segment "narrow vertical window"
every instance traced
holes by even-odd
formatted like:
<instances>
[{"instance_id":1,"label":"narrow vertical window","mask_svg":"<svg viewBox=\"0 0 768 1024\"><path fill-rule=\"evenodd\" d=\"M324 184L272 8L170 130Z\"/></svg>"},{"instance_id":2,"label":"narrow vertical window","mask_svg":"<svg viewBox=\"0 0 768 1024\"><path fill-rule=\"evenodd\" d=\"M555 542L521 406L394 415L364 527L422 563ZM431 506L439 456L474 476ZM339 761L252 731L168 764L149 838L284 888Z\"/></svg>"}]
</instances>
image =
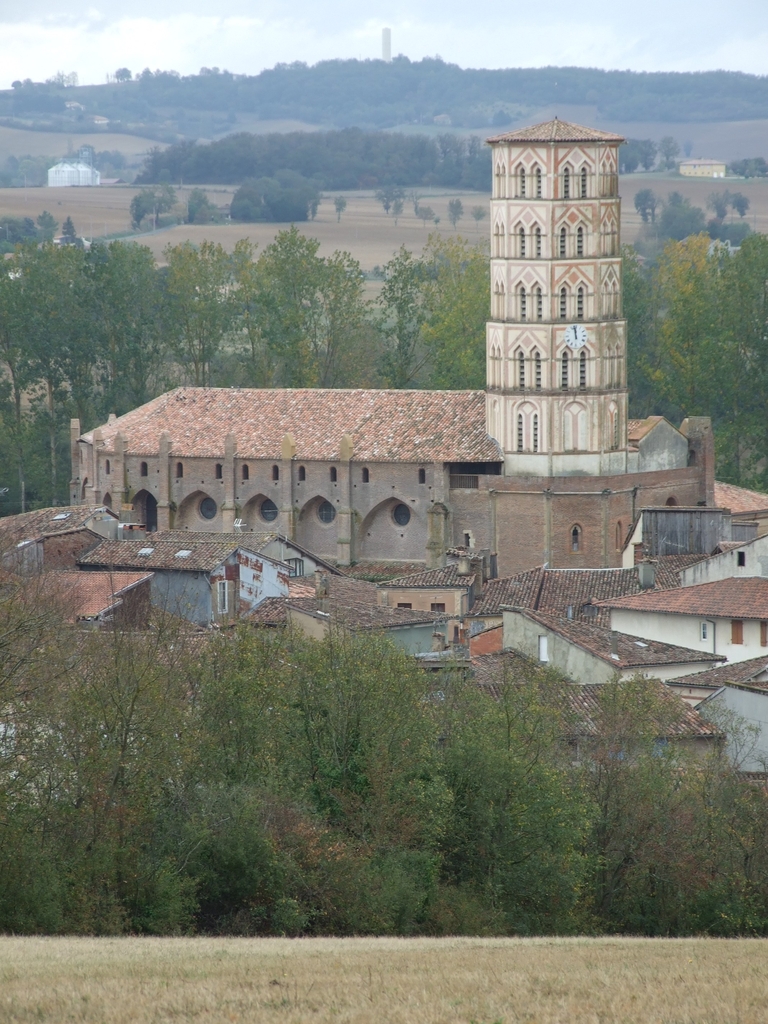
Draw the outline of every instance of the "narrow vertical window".
<instances>
[{"instance_id":1,"label":"narrow vertical window","mask_svg":"<svg viewBox=\"0 0 768 1024\"><path fill-rule=\"evenodd\" d=\"M741 645L744 643L743 634L743 620L731 620L731 626L732 632L731 643L734 645Z\"/></svg>"},{"instance_id":2,"label":"narrow vertical window","mask_svg":"<svg viewBox=\"0 0 768 1024\"><path fill-rule=\"evenodd\" d=\"M176 472L175 474L176 478L183 478L184 474L183 463L177 461L176 468Z\"/></svg>"},{"instance_id":3,"label":"narrow vertical window","mask_svg":"<svg viewBox=\"0 0 768 1024\"><path fill-rule=\"evenodd\" d=\"M617 411L614 417L613 426L613 446L614 450L618 450L620 445L619 426L620 421L618 411Z\"/></svg>"},{"instance_id":4,"label":"narrow vertical window","mask_svg":"<svg viewBox=\"0 0 768 1024\"><path fill-rule=\"evenodd\" d=\"M567 290L565 286L561 288L560 293L559 310L560 318L564 320L567 316Z\"/></svg>"},{"instance_id":5,"label":"narrow vertical window","mask_svg":"<svg viewBox=\"0 0 768 1024\"><path fill-rule=\"evenodd\" d=\"M542 255L542 235L540 227L536 227L535 232L535 256L540 259Z\"/></svg>"},{"instance_id":6,"label":"narrow vertical window","mask_svg":"<svg viewBox=\"0 0 768 1024\"><path fill-rule=\"evenodd\" d=\"M582 350L579 359L579 387L582 389L586 388L587 382L587 358L586 351Z\"/></svg>"},{"instance_id":7,"label":"narrow vertical window","mask_svg":"<svg viewBox=\"0 0 768 1024\"><path fill-rule=\"evenodd\" d=\"M105 465L105 473L110 476L111 468L110 460L108 459L107 459Z\"/></svg>"},{"instance_id":8,"label":"narrow vertical window","mask_svg":"<svg viewBox=\"0 0 768 1024\"><path fill-rule=\"evenodd\" d=\"M519 252L520 258L526 258L526 236L524 227L521 226L519 230Z\"/></svg>"},{"instance_id":9,"label":"narrow vertical window","mask_svg":"<svg viewBox=\"0 0 768 1024\"><path fill-rule=\"evenodd\" d=\"M571 551L575 553L580 551L581 545L581 528L577 525L573 525L571 532Z\"/></svg>"},{"instance_id":10,"label":"narrow vertical window","mask_svg":"<svg viewBox=\"0 0 768 1024\"><path fill-rule=\"evenodd\" d=\"M521 350L518 354L518 381L520 389L525 387L525 358L524 354Z\"/></svg>"},{"instance_id":11,"label":"narrow vertical window","mask_svg":"<svg viewBox=\"0 0 768 1024\"><path fill-rule=\"evenodd\" d=\"M306 479L306 468L303 466L299 466L298 471L298 480L303 483Z\"/></svg>"},{"instance_id":12,"label":"narrow vertical window","mask_svg":"<svg viewBox=\"0 0 768 1024\"><path fill-rule=\"evenodd\" d=\"M568 351L567 349L562 353L561 364L561 386L563 389L567 389L569 384L569 358Z\"/></svg>"},{"instance_id":13,"label":"narrow vertical window","mask_svg":"<svg viewBox=\"0 0 768 1024\"><path fill-rule=\"evenodd\" d=\"M537 285L536 292L536 316L538 320L543 320L543 296L541 287Z\"/></svg>"},{"instance_id":14,"label":"narrow vertical window","mask_svg":"<svg viewBox=\"0 0 768 1024\"><path fill-rule=\"evenodd\" d=\"M223 478L223 468L222 464L215 464L215 478L219 480Z\"/></svg>"},{"instance_id":15,"label":"narrow vertical window","mask_svg":"<svg viewBox=\"0 0 768 1024\"><path fill-rule=\"evenodd\" d=\"M579 226L577 230L577 257L584 257L584 231L583 227Z\"/></svg>"},{"instance_id":16,"label":"narrow vertical window","mask_svg":"<svg viewBox=\"0 0 768 1024\"><path fill-rule=\"evenodd\" d=\"M364 483L369 483L370 479L369 468L363 467L361 471L361 481Z\"/></svg>"},{"instance_id":17,"label":"narrow vertical window","mask_svg":"<svg viewBox=\"0 0 768 1024\"><path fill-rule=\"evenodd\" d=\"M539 452L539 419L538 414L534 413L532 420L532 448L534 452Z\"/></svg>"},{"instance_id":18,"label":"narrow vertical window","mask_svg":"<svg viewBox=\"0 0 768 1024\"><path fill-rule=\"evenodd\" d=\"M519 293L520 301L520 319L524 321L527 317L527 296L525 287L521 284Z\"/></svg>"},{"instance_id":19,"label":"narrow vertical window","mask_svg":"<svg viewBox=\"0 0 768 1024\"><path fill-rule=\"evenodd\" d=\"M760 645L764 647L768 646L768 622L764 621L760 621Z\"/></svg>"},{"instance_id":20,"label":"narrow vertical window","mask_svg":"<svg viewBox=\"0 0 768 1024\"><path fill-rule=\"evenodd\" d=\"M519 177L520 183L520 196L524 198L526 195L526 173L524 168L521 168Z\"/></svg>"},{"instance_id":21,"label":"narrow vertical window","mask_svg":"<svg viewBox=\"0 0 768 1024\"><path fill-rule=\"evenodd\" d=\"M242 481L249 481L249 467L246 463L242 467Z\"/></svg>"},{"instance_id":22,"label":"narrow vertical window","mask_svg":"<svg viewBox=\"0 0 768 1024\"><path fill-rule=\"evenodd\" d=\"M523 451L524 433L523 416L520 412L517 417L517 451Z\"/></svg>"},{"instance_id":23,"label":"narrow vertical window","mask_svg":"<svg viewBox=\"0 0 768 1024\"><path fill-rule=\"evenodd\" d=\"M540 391L542 387L542 365L541 354L536 350L534 359L535 371L535 388Z\"/></svg>"},{"instance_id":24,"label":"narrow vertical window","mask_svg":"<svg viewBox=\"0 0 768 1024\"><path fill-rule=\"evenodd\" d=\"M580 285L577 291L577 319L584 319L584 288Z\"/></svg>"},{"instance_id":25,"label":"narrow vertical window","mask_svg":"<svg viewBox=\"0 0 768 1024\"><path fill-rule=\"evenodd\" d=\"M566 258L567 242L567 235L566 228L562 227L560 232L559 239L559 254L560 258Z\"/></svg>"},{"instance_id":26,"label":"narrow vertical window","mask_svg":"<svg viewBox=\"0 0 768 1024\"><path fill-rule=\"evenodd\" d=\"M563 197L566 199L570 199L570 173L569 168L566 167L564 171L563 180Z\"/></svg>"},{"instance_id":27,"label":"narrow vertical window","mask_svg":"<svg viewBox=\"0 0 768 1024\"><path fill-rule=\"evenodd\" d=\"M140 476L144 477L148 476L148 464L145 462L141 462L140 467Z\"/></svg>"},{"instance_id":28,"label":"narrow vertical window","mask_svg":"<svg viewBox=\"0 0 768 1024\"><path fill-rule=\"evenodd\" d=\"M279 480L279 467L276 465L272 465L272 477L273 481Z\"/></svg>"},{"instance_id":29,"label":"narrow vertical window","mask_svg":"<svg viewBox=\"0 0 768 1024\"><path fill-rule=\"evenodd\" d=\"M424 468L420 468L418 472L418 480L419 484L426 484L426 472Z\"/></svg>"},{"instance_id":30,"label":"narrow vertical window","mask_svg":"<svg viewBox=\"0 0 768 1024\"><path fill-rule=\"evenodd\" d=\"M623 536L621 520L616 523L615 539L615 546L617 551L621 550L622 546Z\"/></svg>"},{"instance_id":31,"label":"narrow vertical window","mask_svg":"<svg viewBox=\"0 0 768 1024\"><path fill-rule=\"evenodd\" d=\"M337 471L336 467L331 467L330 470L330 481L332 482L336 482L337 480Z\"/></svg>"},{"instance_id":32,"label":"narrow vertical window","mask_svg":"<svg viewBox=\"0 0 768 1024\"><path fill-rule=\"evenodd\" d=\"M536 172L536 197L541 199L542 195L542 173L541 168L537 168L535 174Z\"/></svg>"},{"instance_id":33,"label":"narrow vertical window","mask_svg":"<svg viewBox=\"0 0 768 1024\"><path fill-rule=\"evenodd\" d=\"M587 170L584 166L581 171L581 198L587 198Z\"/></svg>"}]
</instances>

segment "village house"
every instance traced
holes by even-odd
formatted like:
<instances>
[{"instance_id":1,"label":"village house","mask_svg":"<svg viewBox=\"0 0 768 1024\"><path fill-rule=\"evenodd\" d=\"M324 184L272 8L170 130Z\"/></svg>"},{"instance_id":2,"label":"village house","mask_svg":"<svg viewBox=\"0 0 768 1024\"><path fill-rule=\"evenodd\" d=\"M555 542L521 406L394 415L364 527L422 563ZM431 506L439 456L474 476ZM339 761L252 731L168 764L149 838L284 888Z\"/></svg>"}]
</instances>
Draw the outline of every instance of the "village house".
<instances>
[{"instance_id":1,"label":"village house","mask_svg":"<svg viewBox=\"0 0 768 1024\"><path fill-rule=\"evenodd\" d=\"M151 598L154 607L202 626L235 620L256 608L266 597L283 596L288 593L289 567L249 548L243 541L209 535L204 540L190 539L176 540L151 537L141 540L106 541L79 559L78 564L82 570L146 570L152 572Z\"/></svg>"},{"instance_id":2,"label":"village house","mask_svg":"<svg viewBox=\"0 0 768 1024\"><path fill-rule=\"evenodd\" d=\"M0 562L9 571L25 574L41 572L57 568L75 568L77 558L94 548L105 538L117 536L118 516L104 505L77 505L51 507L0 518Z\"/></svg>"},{"instance_id":3,"label":"village house","mask_svg":"<svg viewBox=\"0 0 768 1024\"><path fill-rule=\"evenodd\" d=\"M145 629L149 623L151 604L151 582L153 574L145 570L132 572L121 571L81 572L75 569L48 571L40 582L45 588L45 596L58 602L65 611L67 621L81 625L102 626L114 624L139 629Z\"/></svg>"}]
</instances>

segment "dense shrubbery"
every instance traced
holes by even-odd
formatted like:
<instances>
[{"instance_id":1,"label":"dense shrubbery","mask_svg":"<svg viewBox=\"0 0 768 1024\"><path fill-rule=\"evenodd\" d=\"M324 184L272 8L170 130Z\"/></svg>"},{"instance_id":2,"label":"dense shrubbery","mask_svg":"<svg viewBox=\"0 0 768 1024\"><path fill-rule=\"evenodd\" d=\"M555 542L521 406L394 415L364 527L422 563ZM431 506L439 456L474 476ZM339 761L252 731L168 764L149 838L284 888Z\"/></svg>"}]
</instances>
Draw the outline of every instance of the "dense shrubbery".
<instances>
[{"instance_id":1,"label":"dense shrubbery","mask_svg":"<svg viewBox=\"0 0 768 1024\"><path fill-rule=\"evenodd\" d=\"M315 188L336 189L370 188L380 185L433 185L486 189L490 178L490 150L477 139L446 135L434 139L421 135L406 135L349 129L341 131L256 135L240 133L203 145L191 142L177 143L162 151L157 148L152 150L138 179L139 183L154 183L166 180L177 182L238 184L248 179L275 178L290 172L311 181Z\"/></svg>"},{"instance_id":2,"label":"dense shrubbery","mask_svg":"<svg viewBox=\"0 0 768 1024\"><path fill-rule=\"evenodd\" d=\"M148 634L77 632L61 624L56 608L38 599L24 603L6 586L0 599L3 645L0 649L0 931L93 933L334 934L523 934L607 931L652 934L763 934L768 930L767 799L764 789L743 783L719 757L694 761L672 744L660 750L656 738L665 711L642 681L604 688L599 737L581 748L583 764L574 766L559 680L531 665L524 685L499 679L499 700L490 697L456 672L438 682L383 638L334 635L319 643L279 631L186 635L159 619Z\"/></svg>"},{"instance_id":3,"label":"dense shrubbery","mask_svg":"<svg viewBox=\"0 0 768 1024\"><path fill-rule=\"evenodd\" d=\"M234 194L230 207L230 215L233 220L244 222L266 221L275 222L298 222L305 221L315 214L320 200L319 193L314 183L291 171L278 171L275 177L246 181Z\"/></svg>"}]
</instances>

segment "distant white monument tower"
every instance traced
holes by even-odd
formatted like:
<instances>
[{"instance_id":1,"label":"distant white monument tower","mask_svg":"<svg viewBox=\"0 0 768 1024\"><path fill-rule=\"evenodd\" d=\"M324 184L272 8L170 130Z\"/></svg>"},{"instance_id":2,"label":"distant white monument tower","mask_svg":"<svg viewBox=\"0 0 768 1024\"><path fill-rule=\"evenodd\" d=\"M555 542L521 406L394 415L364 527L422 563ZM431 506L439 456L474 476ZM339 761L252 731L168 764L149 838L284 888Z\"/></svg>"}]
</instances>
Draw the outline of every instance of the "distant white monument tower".
<instances>
[{"instance_id":1,"label":"distant white monument tower","mask_svg":"<svg viewBox=\"0 0 768 1024\"><path fill-rule=\"evenodd\" d=\"M387 62L391 62L392 57L391 52L391 29L387 27L382 29L382 59Z\"/></svg>"}]
</instances>

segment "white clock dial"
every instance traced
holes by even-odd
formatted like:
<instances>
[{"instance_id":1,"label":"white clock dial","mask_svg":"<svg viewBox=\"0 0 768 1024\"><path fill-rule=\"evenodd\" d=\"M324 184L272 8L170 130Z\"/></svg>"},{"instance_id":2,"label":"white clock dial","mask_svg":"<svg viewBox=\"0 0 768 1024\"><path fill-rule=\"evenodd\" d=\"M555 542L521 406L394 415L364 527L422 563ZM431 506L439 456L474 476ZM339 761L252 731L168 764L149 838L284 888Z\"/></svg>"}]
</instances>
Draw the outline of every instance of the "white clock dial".
<instances>
[{"instance_id":1,"label":"white clock dial","mask_svg":"<svg viewBox=\"0 0 768 1024\"><path fill-rule=\"evenodd\" d=\"M588 342L588 334L585 327L581 324L572 324L565 329L565 343L573 350L577 350L583 347Z\"/></svg>"}]
</instances>

